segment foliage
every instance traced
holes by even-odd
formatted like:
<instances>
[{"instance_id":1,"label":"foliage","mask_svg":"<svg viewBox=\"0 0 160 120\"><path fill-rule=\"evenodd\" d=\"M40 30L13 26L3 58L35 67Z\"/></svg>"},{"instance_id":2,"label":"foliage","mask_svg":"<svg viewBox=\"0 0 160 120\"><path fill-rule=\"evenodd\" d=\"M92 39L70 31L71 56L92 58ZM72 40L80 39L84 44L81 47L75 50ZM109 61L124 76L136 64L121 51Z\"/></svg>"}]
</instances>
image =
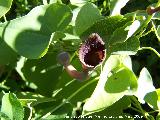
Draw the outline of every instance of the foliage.
<instances>
[{"instance_id":1,"label":"foliage","mask_svg":"<svg viewBox=\"0 0 160 120\"><path fill-rule=\"evenodd\" d=\"M2 120L18 120L45 119L49 120L58 119L85 119L89 118L94 120L99 119L116 119L120 118L125 119L158 119L160 114L160 108L159 104L160 100L160 86L158 70L160 69L159 63L160 57L159 51L160 33L160 10L153 13L146 12L151 6L158 10L160 7L160 1L146 0L144 6L138 6L140 2L143 5L143 1L129 0L72 0L68 1L62 0L45 0L41 1L35 0L18 0L14 1L10 0L0 0L0 7L0 77L1 85L0 83L1 94L0 92L1 107L0 116ZM74 66L79 71L83 71L78 73L83 73L84 65L81 63L77 54L82 43L84 43L92 33L96 33L101 37L105 44L106 52L106 57L103 63L87 71L88 79L81 81L75 79L73 73L69 69L67 65L62 65L58 62L57 57L61 52L67 52L70 56L70 64Z\"/></svg>"}]
</instances>

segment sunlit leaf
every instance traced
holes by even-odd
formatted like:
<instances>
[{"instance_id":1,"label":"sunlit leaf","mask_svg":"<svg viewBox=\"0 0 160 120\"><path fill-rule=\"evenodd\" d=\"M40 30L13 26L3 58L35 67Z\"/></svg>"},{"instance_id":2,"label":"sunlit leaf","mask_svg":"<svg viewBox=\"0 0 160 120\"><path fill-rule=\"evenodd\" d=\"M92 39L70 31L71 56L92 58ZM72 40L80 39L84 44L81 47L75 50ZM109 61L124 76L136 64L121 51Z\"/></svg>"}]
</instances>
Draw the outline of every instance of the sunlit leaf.
<instances>
[{"instance_id":1,"label":"sunlit leaf","mask_svg":"<svg viewBox=\"0 0 160 120\"><path fill-rule=\"evenodd\" d=\"M152 92L156 89L155 88L153 85L152 78L150 74L146 68L143 68L140 73L140 75L138 79L138 87L136 95L137 96L139 101L142 103L144 103L144 98L147 93Z\"/></svg>"},{"instance_id":2,"label":"sunlit leaf","mask_svg":"<svg viewBox=\"0 0 160 120\"><path fill-rule=\"evenodd\" d=\"M71 4L74 5L81 7L82 6L90 0L70 0Z\"/></svg>"},{"instance_id":3,"label":"sunlit leaf","mask_svg":"<svg viewBox=\"0 0 160 120\"><path fill-rule=\"evenodd\" d=\"M0 18L4 15L9 11L12 4L12 1L14 0L0 0L0 12L1 10L0 14Z\"/></svg>"},{"instance_id":4,"label":"sunlit leaf","mask_svg":"<svg viewBox=\"0 0 160 120\"><path fill-rule=\"evenodd\" d=\"M21 104L15 94L10 93L6 93L3 97L2 99L2 103L1 112L5 113L10 119L15 120L23 120L24 116L23 106L22 108Z\"/></svg>"},{"instance_id":5,"label":"sunlit leaf","mask_svg":"<svg viewBox=\"0 0 160 120\"><path fill-rule=\"evenodd\" d=\"M111 16L118 15L120 15L120 12L121 10L126 4L129 0L110 0L110 4Z\"/></svg>"},{"instance_id":6,"label":"sunlit leaf","mask_svg":"<svg viewBox=\"0 0 160 120\"><path fill-rule=\"evenodd\" d=\"M123 67L119 67L123 64L123 61L124 57L114 55L109 57L105 64L102 72L100 76L100 79L91 97L88 99L83 108L83 114L89 114L95 111L101 110L110 106L120 99L125 95L130 94L134 94L137 87L137 79L133 72L129 69L126 66L124 71L123 71ZM121 69L124 74L120 77L121 76L117 76L117 81L116 81L116 80L112 82L112 76L115 77L116 75L116 73L113 73L117 71L117 74ZM123 80L124 76L127 78L125 82L128 83L126 87L125 85L126 85ZM116 82L119 83L117 85ZM127 73L124 72L127 71ZM114 84L109 84L112 83Z\"/></svg>"}]
</instances>

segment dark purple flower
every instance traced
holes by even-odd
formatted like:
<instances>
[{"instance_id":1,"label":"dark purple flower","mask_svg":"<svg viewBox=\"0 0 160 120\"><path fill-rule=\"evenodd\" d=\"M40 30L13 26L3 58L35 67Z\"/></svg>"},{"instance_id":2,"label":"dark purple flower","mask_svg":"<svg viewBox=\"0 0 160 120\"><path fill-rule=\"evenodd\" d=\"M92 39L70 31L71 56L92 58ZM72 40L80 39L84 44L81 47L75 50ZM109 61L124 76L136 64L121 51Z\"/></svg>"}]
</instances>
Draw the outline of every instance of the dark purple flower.
<instances>
[{"instance_id":1,"label":"dark purple flower","mask_svg":"<svg viewBox=\"0 0 160 120\"><path fill-rule=\"evenodd\" d=\"M92 68L93 68L100 64L105 58L106 51L105 50L105 44L102 40L102 38L96 33L92 33L88 38L81 46L79 52L79 56L81 63L82 61L83 67Z\"/></svg>"}]
</instances>

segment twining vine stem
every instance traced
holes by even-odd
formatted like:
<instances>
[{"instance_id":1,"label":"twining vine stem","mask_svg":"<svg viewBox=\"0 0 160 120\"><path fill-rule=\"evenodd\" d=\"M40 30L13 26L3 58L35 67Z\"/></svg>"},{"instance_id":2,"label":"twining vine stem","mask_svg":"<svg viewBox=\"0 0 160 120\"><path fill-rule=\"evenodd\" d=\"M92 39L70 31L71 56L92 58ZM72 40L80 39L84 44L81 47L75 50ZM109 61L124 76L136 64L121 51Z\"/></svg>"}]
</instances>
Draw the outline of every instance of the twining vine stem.
<instances>
[{"instance_id":1,"label":"twining vine stem","mask_svg":"<svg viewBox=\"0 0 160 120\"><path fill-rule=\"evenodd\" d=\"M152 15L148 15L147 19L145 20L139 28L134 34L135 35L139 33L140 33L140 36L144 31L143 30L149 23L154 15L153 13ZM160 6L160 0L158 0L157 5L156 3L155 8Z\"/></svg>"},{"instance_id":2,"label":"twining vine stem","mask_svg":"<svg viewBox=\"0 0 160 120\"><path fill-rule=\"evenodd\" d=\"M145 49L153 51L160 59L160 55L154 48L150 47L142 47L138 50L145 50Z\"/></svg>"}]
</instances>

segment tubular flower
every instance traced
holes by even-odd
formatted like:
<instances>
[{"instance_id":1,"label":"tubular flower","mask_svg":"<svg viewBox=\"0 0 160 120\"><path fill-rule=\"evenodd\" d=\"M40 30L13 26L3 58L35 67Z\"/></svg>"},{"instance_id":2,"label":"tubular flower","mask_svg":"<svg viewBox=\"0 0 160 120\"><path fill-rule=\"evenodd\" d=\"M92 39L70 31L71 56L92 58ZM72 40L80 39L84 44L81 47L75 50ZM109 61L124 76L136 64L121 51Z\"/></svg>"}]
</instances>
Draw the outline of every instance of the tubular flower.
<instances>
[{"instance_id":1,"label":"tubular flower","mask_svg":"<svg viewBox=\"0 0 160 120\"><path fill-rule=\"evenodd\" d=\"M87 69L88 68L93 68L100 64L105 58L106 51L105 48L105 43L103 42L101 37L96 33L92 33L88 38L81 46L79 50L79 58L83 65L83 67Z\"/></svg>"}]
</instances>

